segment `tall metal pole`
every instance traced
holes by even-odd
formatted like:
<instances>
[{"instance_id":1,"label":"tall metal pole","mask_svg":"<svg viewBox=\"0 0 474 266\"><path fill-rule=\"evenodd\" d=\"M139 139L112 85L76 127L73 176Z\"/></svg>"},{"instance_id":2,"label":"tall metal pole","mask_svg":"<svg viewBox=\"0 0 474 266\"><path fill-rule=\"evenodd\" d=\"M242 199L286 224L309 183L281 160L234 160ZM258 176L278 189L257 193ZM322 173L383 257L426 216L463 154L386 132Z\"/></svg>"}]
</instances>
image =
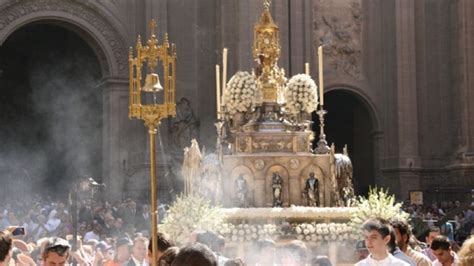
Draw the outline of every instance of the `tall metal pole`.
<instances>
[{"instance_id":1,"label":"tall metal pole","mask_svg":"<svg viewBox=\"0 0 474 266\"><path fill-rule=\"evenodd\" d=\"M152 220L151 225L151 230L152 238L151 236L152 246L152 258L151 266L157 266L157 262L158 258L157 253L157 224L158 226L157 218L158 212L157 208L156 175L156 162L155 141L155 137L157 132L157 128L150 126L148 131L150 139L150 167L151 201L151 216Z\"/></svg>"}]
</instances>

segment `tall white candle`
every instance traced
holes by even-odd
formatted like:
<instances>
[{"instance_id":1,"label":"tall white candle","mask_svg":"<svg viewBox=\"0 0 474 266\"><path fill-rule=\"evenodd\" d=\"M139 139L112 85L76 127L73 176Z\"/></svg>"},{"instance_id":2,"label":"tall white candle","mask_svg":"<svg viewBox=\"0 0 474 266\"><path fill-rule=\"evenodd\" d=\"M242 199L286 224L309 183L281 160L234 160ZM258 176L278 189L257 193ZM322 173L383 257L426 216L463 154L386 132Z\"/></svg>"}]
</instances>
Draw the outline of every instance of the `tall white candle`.
<instances>
[{"instance_id":1,"label":"tall white candle","mask_svg":"<svg viewBox=\"0 0 474 266\"><path fill-rule=\"evenodd\" d=\"M305 64L305 73L306 75L310 75L310 67L308 62L306 63Z\"/></svg>"},{"instance_id":2,"label":"tall white candle","mask_svg":"<svg viewBox=\"0 0 474 266\"><path fill-rule=\"evenodd\" d=\"M221 99L220 84L220 68L218 64L215 66L216 70L216 93L217 115L217 119L220 119L220 103Z\"/></svg>"},{"instance_id":3,"label":"tall white candle","mask_svg":"<svg viewBox=\"0 0 474 266\"><path fill-rule=\"evenodd\" d=\"M323 46L319 46L318 49L319 68L319 92L320 102L321 108L324 104L324 91L323 72Z\"/></svg>"},{"instance_id":4,"label":"tall white candle","mask_svg":"<svg viewBox=\"0 0 474 266\"><path fill-rule=\"evenodd\" d=\"M223 84L222 88L224 93L226 89L227 77L227 58L228 50L229 49L225 48L223 50L223 71L222 80ZM224 99L222 103L225 104L225 103Z\"/></svg>"}]
</instances>

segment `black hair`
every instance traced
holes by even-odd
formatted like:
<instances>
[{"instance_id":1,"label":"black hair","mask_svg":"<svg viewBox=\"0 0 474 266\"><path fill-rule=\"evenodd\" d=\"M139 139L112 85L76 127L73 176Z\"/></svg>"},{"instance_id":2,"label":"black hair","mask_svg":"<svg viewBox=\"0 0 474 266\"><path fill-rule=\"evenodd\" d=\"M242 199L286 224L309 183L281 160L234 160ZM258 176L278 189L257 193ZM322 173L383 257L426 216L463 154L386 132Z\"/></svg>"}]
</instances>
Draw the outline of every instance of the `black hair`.
<instances>
[{"instance_id":1,"label":"black hair","mask_svg":"<svg viewBox=\"0 0 474 266\"><path fill-rule=\"evenodd\" d=\"M379 218L375 218L377 219L370 219L364 222L363 226L362 224L362 229L369 232L374 230L376 231L384 238L389 235L390 235L391 229L390 225L386 220Z\"/></svg>"},{"instance_id":2,"label":"black hair","mask_svg":"<svg viewBox=\"0 0 474 266\"><path fill-rule=\"evenodd\" d=\"M216 257L213 253L208 247L204 245L199 243L188 245L184 247L180 250L172 264L172 266L217 266L217 262Z\"/></svg>"},{"instance_id":3,"label":"black hair","mask_svg":"<svg viewBox=\"0 0 474 266\"><path fill-rule=\"evenodd\" d=\"M8 233L4 232L0 232L0 262L4 262L10 251L12 247L12 240Z\"/></svg>"},{"instance_id":4,"label":"black hair","mask_svg":"<svg viewBox=\"0 0 474 266\"><path fill-rule=\"evenodd\" d=\"M438 235L440 236L436 236L433 240L430 247L433 250L439 250L437 249L449 250L451 247L451 245L447 237L442 235Z\"/></svg>"}]
</instances>

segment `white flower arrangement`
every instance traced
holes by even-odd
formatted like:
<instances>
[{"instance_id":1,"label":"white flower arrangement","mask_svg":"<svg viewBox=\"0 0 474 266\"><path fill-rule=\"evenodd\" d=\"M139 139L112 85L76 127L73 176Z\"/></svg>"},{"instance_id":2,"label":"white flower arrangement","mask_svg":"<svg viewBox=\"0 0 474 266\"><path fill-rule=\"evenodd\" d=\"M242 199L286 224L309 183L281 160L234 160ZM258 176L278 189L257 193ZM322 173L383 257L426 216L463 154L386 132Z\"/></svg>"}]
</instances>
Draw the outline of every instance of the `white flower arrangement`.
<instances>
[{"instance_id":1,"label":"white flower arrangement","mask_svg":"<svg viewBox=\"0 0 474 266\"><path fill-rule=\"evenodd\" d=\"M255 76L245 71L238 71L229 81L226 86L225 90L223 94L223 100L225 104L226 108L230 115L240 112L245 112L261 104L262 100L262 94L260 90L257 86L257 82Z\"/></svg>"},{"instance_id":2,"label":"white flower arrangement","mask_svg":"<svg viewBox=\"0 0 474 266\"><path fill-rule=\"evenodd\" d=\"M310 113L316 110L318 103L317 86L314 81L309 75L303 74L299 74L294 76L289 80L284 92L284 96L286 103L286 108L287 112L293 115L296 115L302 112Z\"/></svg>"},{"instance_id":3,"label":"white flower arrangement","mask_svg":"<svg viewBox=\"0 0 474 266\"><path fill-rule=\"evenodd\" d=\"M185 244L194 230L206 230L215 231L222 222L224 215L220 212L218 207L213 207L209 201L197 196L179 196L168 211L162 225L160 225L160 229L166 233L179 244Z\"/></svg>"},{"instance_id":4,"label":"white flower arrangement","mask_svg":"<svg viewBox=\"0 0 474 266\"><path fill-rule=\"evenodd\" d=\"M395 197L392 195L388 195L388 190L379 189L375 188L369 190L368 199L360 196L355 204L355 210L352 214L352 216L350 224L353 231L357 232L361 232L362 225L366 220L375 218L379 218L384 219L388 221L393 220L403 220L407 221L410 215L401 209L403 203L395 203Z\"/></svg>"},{"instance_id":5,"label":"white flower arrangement","mask_svg":"<svg viewBox=\"0 0 474 266\"><path fill-rule=\"evenodd\" d=\"M276 225L272 224L241 224L235 225L231 223L222 223L217 229L218 233L226 238L227 242L250 242L255 241L259 239L275 239L283 233L280 230Z\"/></svg>"},{"instance_id":6,"label":"white flower arrangement","mask_svg":"<svg viewBox=\"0 0 474 266\"><path fill-rule=\"evenodd\" d=\"M353 233L352 228L346 223L303 223L294 225L294 232L298 240L309 242L334 242L351 241L359 239L359 235Z\"/></svg>"}]
</instances>

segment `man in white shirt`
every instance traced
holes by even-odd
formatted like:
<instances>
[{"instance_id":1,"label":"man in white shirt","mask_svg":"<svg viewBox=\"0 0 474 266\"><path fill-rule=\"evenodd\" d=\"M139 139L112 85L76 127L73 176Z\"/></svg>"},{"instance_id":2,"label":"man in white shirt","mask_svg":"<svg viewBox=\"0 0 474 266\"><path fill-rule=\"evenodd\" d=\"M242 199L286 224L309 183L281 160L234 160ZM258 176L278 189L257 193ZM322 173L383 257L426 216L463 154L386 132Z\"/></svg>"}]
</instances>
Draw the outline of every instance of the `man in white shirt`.
<instances>
[{"instance_id":1,"label":"man in white shirt","mask_svg":"<svg viewBox=\"0 0 474 266\"><path fill-rule=\"evenodd\" d=\"M430 248L431 248L434 255L437 259L433 262L433 266L457 266L459 263L457 255L452 251L450 242L446 236L439 235L432 240Z\"/></svg>"},{"instance_id":2,"label":"man in white shirt","mask_svg":"<svg viewBox=\"0 0 474 266\"><path fill-rule=\"evenodd\" d=\"M355 264L357 266L402 266L409 266L409 264L401 260L396 258L388 252L387 246L391 238L390 233L392 229L391 228L388 222L381 219L371 219L364 222L362 227L366 246L369 251L369 256L365 259Z\"/></svg>"}]
</instances>

